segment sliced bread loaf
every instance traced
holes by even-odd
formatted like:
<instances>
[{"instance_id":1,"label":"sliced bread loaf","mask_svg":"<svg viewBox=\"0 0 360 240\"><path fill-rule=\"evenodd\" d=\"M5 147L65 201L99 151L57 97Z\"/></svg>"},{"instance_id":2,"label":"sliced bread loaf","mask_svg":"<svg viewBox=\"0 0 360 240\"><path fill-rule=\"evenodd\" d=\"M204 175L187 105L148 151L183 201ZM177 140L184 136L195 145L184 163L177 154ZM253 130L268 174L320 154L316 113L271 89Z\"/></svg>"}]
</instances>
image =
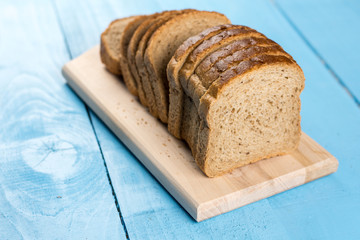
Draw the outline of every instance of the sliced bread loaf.
<instances>
[{"instance_id":1,"label":"sliced bread loaf","mask_svg":"<svg viewBox=\"0 0 360 240\"><path fill-rule=\"evenodd\" d=\"M304 76L299 66L291 59L286 56L276 55L269 55L265 53L244 61L222 73L218 79L212 83L200 101L199 111L200 124L198 135L196 155L195 160L204 173L211 177L223 174L233 169L256 161L261 159L288 153L296 149L300 138L300 100L299 96L304 86Z\"/></svg>"},{"instance_id":2,"label":"sliced bread loaf","mask_svg":"<svg viewBox=\"0 0 360 240\"><path fill-rule=\"evenodd\" d=\"M137 17L132 20L132 21L128 23L123 32L120 42L119 41L120 47L120 65L122 72L123 78L126 85L129 90L133 95L138 96L137 85L136 81L133 76L130 70L130 68L127 56L127 50L132 36L140 24L145 21L149 17L147 16L137 16Z\"/></svg>"},{"instance_id":3,"label":"sliced bread loaf","mask_svg":"<svg viewBox=\"0 0 360 240\"><path fill-rule=\"evenodd\" d=\"M123 24L122 33L113 33L117 40L112 39L112 51L117 52L119 65L121 65L126 84L133 94L138 93L141 102L149 107L151 113L165 123L169 121L169 131L177 137L185 140L188 144L197 164L207 176L212 177L226 173L235 168L269 157L285 154L295 149L300 141L300 94L304 87L305 78L301 69L293 59L277 44L256 31L244 26L228 25L216 26L222 24L228 24L229 20L223 15L212 12L189 10L172 11L146 16L134 17ZM102 35L101 58L104 63L108 54L110 30L107 29ZM113 67L106 63L108 69Z\"/></svg>"},{"instance_id":4,"label":"sliced bread loaf","mask_svg":"<svg viewBox=\"0 0 360 240\"><path fill-rule=\"evenodd\" d=\"M169 97L169 84L166 75L166 68L168 63L175 51L186 39L199 33L207 28L229 22L229 21L224 15L215 12L197 11L192 11L175 16L172 19L156 30L149 42L144 57L144 61L152 82L156 87L152 89L155 91L155 100L161 122L167 123L168 119Z\"/></svg>"},{"instance_id":5,"label":"sliced bread loaf","mask_svg":"<svg viewBox=\"0 0 360 240\"><path fill-rule=\"evenodd\" d=\"M101 34L100 53L101 60L105 65L106 68L112 73L117 75L121 75L120 60L120 47L119 43L122 37L124 29L128 24L138 16L133 16L129 17L115 20L109 24L108 28Z\"/></svg>"}]
</instances>

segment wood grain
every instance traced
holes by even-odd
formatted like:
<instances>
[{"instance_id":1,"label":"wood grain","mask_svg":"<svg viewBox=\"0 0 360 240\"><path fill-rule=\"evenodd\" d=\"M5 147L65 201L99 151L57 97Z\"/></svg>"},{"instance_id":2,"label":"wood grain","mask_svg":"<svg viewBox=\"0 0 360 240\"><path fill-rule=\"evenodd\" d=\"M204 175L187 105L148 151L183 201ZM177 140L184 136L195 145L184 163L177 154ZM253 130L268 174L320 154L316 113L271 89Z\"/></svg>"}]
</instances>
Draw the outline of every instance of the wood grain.
<instances>
[{"instance_id":1,"label":"wood grain","mask_svg":"<svg viewBox=\"0 0 360 240\"><path fill-rule=\"evenodd\" d=\"M53 7L49 1L0 1L0 8L0 158L0 239L125 239L120 220L112 194L101 155L84 105L65 84L60 72L61 66L70 59L67 52L62 33L59 27Z\"/></svg>"},{"instance_id":2,"label":"wood grain","mask_svg":"<svg viewBox=\"0 0 360 240\"><path fill-rule=\"evenodd\" d=\"M63 73L69 84L75 91L95 112L107 125L127 146L159 181L188 212L196 221L201 221L235 209L239 207L303 184L336 171L338 164L337 160L323 148L305 134L303 134L299 148L293 154L260 161L256 163L238 169L229 174L216 178L207 178L197 167L188 148L180 141L171 136L164 125L150 115L128 91L120 80L106 71L100 60L99 53L99 47L97 46L64 66Z\"/></svg>"}]
</instances>

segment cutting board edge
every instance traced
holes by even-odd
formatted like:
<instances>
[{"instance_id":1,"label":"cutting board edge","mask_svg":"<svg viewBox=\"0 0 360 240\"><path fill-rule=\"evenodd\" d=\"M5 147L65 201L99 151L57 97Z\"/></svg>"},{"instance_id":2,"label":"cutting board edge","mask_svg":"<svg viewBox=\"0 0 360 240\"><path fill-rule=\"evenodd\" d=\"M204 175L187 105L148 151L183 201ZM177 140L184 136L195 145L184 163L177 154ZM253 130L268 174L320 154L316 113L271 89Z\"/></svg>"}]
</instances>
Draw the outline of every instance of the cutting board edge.
<instances>
[{"instance_id":1,"label":"cutting board edge","mask_svg":"<svg viewBox=\"0 0 360 240\"><path fill-rule=\"evenodd\" d=\"M301 169L285 174L266 182L262 182L256 185L254 185L250 188L257 190L252 192L254 195L258 194L258 197L254 197L247 201L241 202L243 203L233 204L234 207L226 208L221 212L221 205L216 202L222 202L227 201L226 205L229 205L228 201L235 201L242 198L240 196L245 192L249 192L249 188L240 190L216 199L201 203L197 208L196 222L200 222L227 212L229 212L241 207L255 202L278 194L305 184L320 178L324 177L333 173L337 171L339 163L337 159L333 156L323 160L323 161L313 164ZM301 180L285 187L281 188L284 184L284 182L290 182L281 180L284 178L298 179L294 174L301 174L298 176ZM273 190L268 192L270 194L262 194L262 190L265 188L269 188L269 183L271 186L271 183L274 183ZM320 168L324 170L321 174L311 175L311 173L318 172L316 171ZM280 188L276 191L276 184L278 184ZM301 176L302 173L305 176Z\"/></svg>"}]
</instances>

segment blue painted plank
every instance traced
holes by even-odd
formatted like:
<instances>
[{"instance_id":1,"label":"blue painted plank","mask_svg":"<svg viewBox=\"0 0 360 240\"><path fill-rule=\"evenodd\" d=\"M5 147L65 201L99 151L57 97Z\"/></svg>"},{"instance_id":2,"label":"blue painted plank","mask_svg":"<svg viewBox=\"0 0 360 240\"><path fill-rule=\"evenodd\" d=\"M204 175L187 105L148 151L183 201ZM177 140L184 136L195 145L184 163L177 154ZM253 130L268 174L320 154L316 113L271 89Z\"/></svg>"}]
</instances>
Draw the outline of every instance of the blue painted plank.
<instances>
[{"instance_id":1,"label":"blue painted plank","mask_svg":"<svg viewBox=\"0 0 360 240\"><path fill-rule=\"evenodd\" d=\"M340 80L350 91L356 98L359 105L360 103L360 83L359 78L360 72L358 56L360 52L360 32L359 28L360 18L360 2L356 0L346 0L348 1L336 0L329 1L323 0L317 1L305 0L307 1L300 0L292 1L276 0L277 5L286 17L291 21L308 43L314 50L326 63L329 68L337 75Z\"/></svg>"},{"instance_id":2,"label":"blue painted plank","mask_svg":"<svg viewBox=\"0 0 360 240\"><path fill-rule=\"evenodd\" d=\"M70 0L59 1L61 0L55 0L55 4L61 21L61 24L66 34L66 40L68 43L69 49L73 58L78 56L93 46L99 44L100 40L100 35L107 27L112 20L133 15L149 14L153 12L157 9L157 4L151 1L142 0L140 1L119 1L115 0L101 1L97 1L93 0L89 1L77 1L76 3Z\"/></svg>"},{"instance_id":3,"label":"blue painted plank","mask_svg":"<svg viewBox=\"0 0 360 240\"><path fill-rule=\"evenodd\" d=\"M58 1L58 6L71 52L77 55L98 42L99 34L113 18L124 16L124 11L130 15L143 11L158 11L166 9L191 7L200 9L215 10L225 13L234 23L248 25L257 29L278 42L297 60L303 69L307 78L305 90L302 95L302 124L303 130L324 146L339 159L340 165L337 173L289 191L241 208L231 212L197 224L176 202L113 134L95 117L94 127L102 149L130 239L230 239L234 238L243 239L326 239L353 238L360 235L360 231L357 227L360 217L356 212L360 212L360 179L358 175L360 163L357 151L360 141L360 113L355 104L309 48L272 3L265 1L228 1L227 3L215 1L182 1L172 2L159 0L150 8L142 8L142 2L137 3L140 8L133 12L132 4L128 10L125 4L120 10L117 6L121 3L111 1L104 3L103 7L96 10L96 14L86 13L93 11L95 4L92 0L87 5L77 5L78 3ZM70 11L82 7L82 12ZM91 20L85 17L91 15ZM74 17L81 15L81 19ZM90 21L92 25L86 25ZM93 25L97 26L94 31Z\"/></svg>"},{"instance_id":4,"label":"blue painted plank","mask_svg":"<svg viewBox=\"0 0 360 240\"><path fill-rule=\"evenodd\" d=\"M60 72L62 65L69 60L68 55L53 7L49 1L0 1L0 149L0 239L126 239L114 201L100 152L84 105L65 84Z\"/></svg>"}]
</instances>

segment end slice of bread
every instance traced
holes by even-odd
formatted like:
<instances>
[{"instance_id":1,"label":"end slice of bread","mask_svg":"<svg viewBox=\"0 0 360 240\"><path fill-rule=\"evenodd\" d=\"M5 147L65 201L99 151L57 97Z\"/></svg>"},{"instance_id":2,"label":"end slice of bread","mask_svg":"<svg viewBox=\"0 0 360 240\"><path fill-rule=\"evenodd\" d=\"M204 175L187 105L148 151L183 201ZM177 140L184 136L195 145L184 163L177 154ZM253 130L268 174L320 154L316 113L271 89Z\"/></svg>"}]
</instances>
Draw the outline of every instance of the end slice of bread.
<instances>
[{"instance_id":1,"label":"end slice of bread","mask_svg":"<svg viewBox=\"0 0 360 240\"><path fill-rule=\"evenodd\" d=\"M115 20L111 22L106 30L101 34L100 53L101 60L105 65L106 68L112 73L118 75L122 74L120 66L120 47L119 43L122 37L123 32L128 23L134 20L138 16L130 16L132 17L123 18Z\"/></svg>"},{"instance_id":2,"label":"end slice of bread","mask_svg":"<svg viewBox=\"0 0 360 240\"><path fill-rule=\"evenodd\" d=\"M201 121L198 134L196 162L206 175L212 177L220 175L230 171L235 168L266 158L289 153L297 148L300 138L301 131L300 126L300 94L303 89L305 80L302 70L294 61L285 56L273 56L264 54L242 62L237 66L228 70L217 80L211 85L200 101L200 106L198 110Z\"/></svg>"}]
</instances>

